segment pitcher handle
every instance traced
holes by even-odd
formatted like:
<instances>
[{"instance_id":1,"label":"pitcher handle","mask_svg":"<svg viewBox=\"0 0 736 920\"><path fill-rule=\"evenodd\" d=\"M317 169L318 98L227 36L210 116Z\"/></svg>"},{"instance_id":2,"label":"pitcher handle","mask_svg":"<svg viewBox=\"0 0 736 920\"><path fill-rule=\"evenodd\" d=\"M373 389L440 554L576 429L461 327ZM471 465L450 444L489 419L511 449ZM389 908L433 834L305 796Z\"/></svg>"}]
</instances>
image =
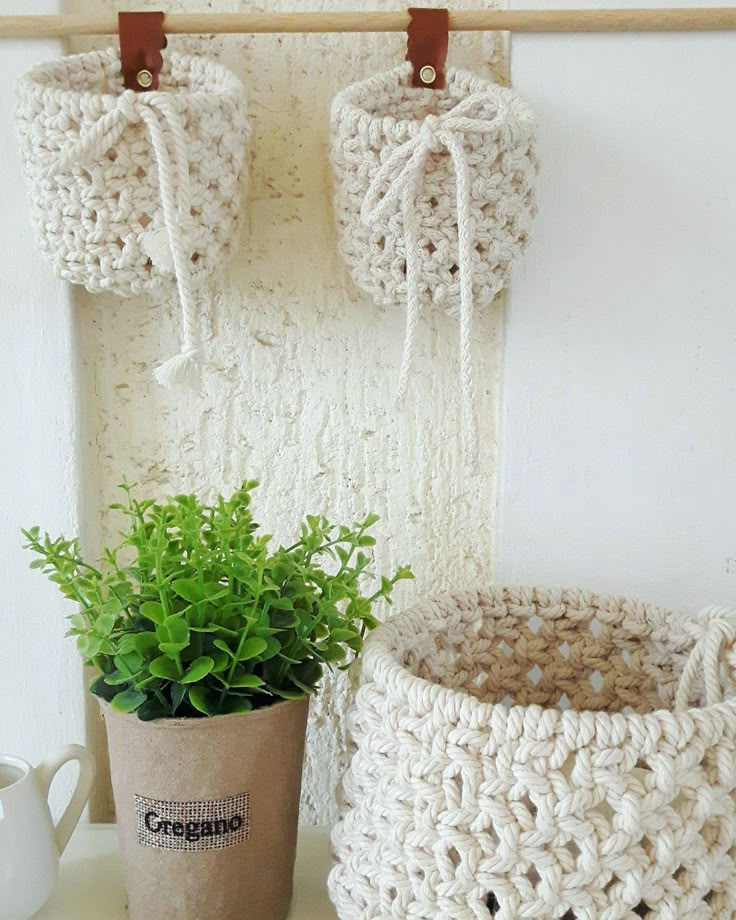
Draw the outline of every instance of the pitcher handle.
<instances>
[{"instance_id":1,"label":"pitcher handle","mask_svg":"<svg viewBox=\"0 0 736 920\"><path fill-rule=\"evenodd\" d=\"M60 856L63 853L86 805L95 775L95 762L91 753L85 748L79 745L68 745L54 757L39 764L34 770L47 800L52 781L59 769L68 762L75 760L79 763L79 773L73 794L62 816L55 826L55 838Z\"/></svg>"}]
</instances>

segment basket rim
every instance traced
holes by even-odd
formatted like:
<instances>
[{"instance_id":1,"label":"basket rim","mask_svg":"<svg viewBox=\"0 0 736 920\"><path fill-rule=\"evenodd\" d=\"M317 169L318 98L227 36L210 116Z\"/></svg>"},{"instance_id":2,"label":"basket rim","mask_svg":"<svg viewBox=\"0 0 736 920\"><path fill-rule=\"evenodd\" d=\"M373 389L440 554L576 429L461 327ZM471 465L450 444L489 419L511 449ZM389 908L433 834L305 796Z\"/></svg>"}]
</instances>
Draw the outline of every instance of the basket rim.
<instances>
[{"instance_id":1,"label":"basket rim","mask_svg":"<svg viewBox=\"0 0 736 920\"><path fill-rule=\"evenodd\" d=\"M62 68L71 69L82 59L104 65L120 61L119 48L102 49L67 55L37 64L18 78L16 88L19 94L34 94L46 100L52 100L60 106L67 100L74 100L81 105L94 102L106 109L115 109L122 93L100 92L89 90L80 91L40 82L38 76ZM233 72L217 61L201 55L193 55L172 51L164 57L164 68L173 61L196 61L206 63L216 75L218 81L206 90L177 91L154 90L135 94L144 102L162 96L175 99L199 101L211 97L229 97L241 104L245 105L245 91L243 83Z\"/></svg>"},{"instance_id":2,"label":"basket rim","mask_svg":"<svg viewBox=\"0 0 736 920\"><path fill-rule=\"evenodd\" d=\"M401 81L410 75L413 65L407 61L393 68L347 86L334 97L331 108L331 118L333 123L344 120L350 121L355 129L366 129L373 124L380 123L384 134L398 134L410 137L417 133L425 118L400 118L390 115L383 115L368 111L361 102L365 95L374 98L389 88L401 85ZM495 102L506 102L506 121L527 121L531 129L535 127L535 117L530 107L515 90L461 68L448 67L446 71L447 84L456 83L463 87L467 95L483 93ZM408 87L418 94L429 94L437 92L434 88Z\"/></svg>"},{"instance_id":3,"label":"basket rim","mask_svg":"<svg viewBox=\"0 0 736 920\"><path fill-rule=\"evenodd\" d=\"M535 704L511 704L483 701L463 689L449 688L413 674L397 659L393 638L416 644L421 635L417 630L417 619L427 622L432 607L458 606L458 602L475 603L495 592L502 592L505 601L510 592L527 592L531 604L541 594L558 598L558 603L568 603L567 599L587 602L585 606L599 607L612 602L630 604L664 623L675 623L696 639L698 624L690 618L673 610L622 596L586 591L576 588L550 588L543 586L491 585L460 592L446 592L432 595L387 619L367 639L362 653L361 683L374 683L391 693L418 712L428 712L437 705L455 713L472 714L473 723L499 726L514 723L544 724L544 730L551 735L562 729L565 734L638 736L670 730L679 733L709 735L715 740L723 734L725 722L736 718L736 696L713 705L691 706L684 710L661 708L645 713L630 713L583 709L562 709Z\"/></svg>"}]
</instances>

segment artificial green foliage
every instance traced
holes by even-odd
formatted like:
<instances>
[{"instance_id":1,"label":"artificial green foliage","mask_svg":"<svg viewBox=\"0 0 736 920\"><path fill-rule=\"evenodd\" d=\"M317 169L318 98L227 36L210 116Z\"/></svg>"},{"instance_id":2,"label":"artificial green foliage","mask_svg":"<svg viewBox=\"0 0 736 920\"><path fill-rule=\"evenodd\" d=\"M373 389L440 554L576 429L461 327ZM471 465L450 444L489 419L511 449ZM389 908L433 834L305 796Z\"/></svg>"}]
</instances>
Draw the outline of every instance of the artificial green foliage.
<instances>
[{"instance_id":1,"label":"artificial green foliage","mask_svg":"<svg viewBox=\"0 0 736 920\"><path fill-rule=\"evenodd\" d=\"M376 578L370 570L375 539L368 532L378 519L374 514L350 527L333 527L324 517L308 515L294 544L271 551L271 536L259 534L251 512L251 494L258 483L246 480L232 497L207 505L193 495L179 495L160 502L136 499L129 485L121 485L126 501L110 506L128 519L118 547L104 550L103 558L93 566L82 559L78 539L41 537L38 526L24 532L27 547L38 555L30 567L41 569L79 609L68 618L82 657L100 672L91 685L92 692L109 701L116 711L135 713L142 719L245 713L257 707L314 693L326 667L345 667L361 650L366 632L377 625L372 606L382 599L390 604L393 587L400 580L414 577L408 567L400 567L392 577ZM371 580L376 589L365 594L362 586Z\"/></svg>"}]
</instances>

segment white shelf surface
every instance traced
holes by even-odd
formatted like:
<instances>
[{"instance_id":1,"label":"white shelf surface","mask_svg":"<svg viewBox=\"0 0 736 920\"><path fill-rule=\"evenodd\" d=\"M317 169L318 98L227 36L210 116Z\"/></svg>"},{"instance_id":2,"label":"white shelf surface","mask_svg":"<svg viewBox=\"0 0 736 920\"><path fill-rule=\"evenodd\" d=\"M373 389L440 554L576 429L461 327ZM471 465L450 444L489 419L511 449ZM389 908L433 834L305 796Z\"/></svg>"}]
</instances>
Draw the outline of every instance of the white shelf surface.
<instances>
[{"instance_id":1,"label":"white shelf surface","mask_svg":"<svg viewBox=\"0 0 736 920\"><path fill-rule=\"evenodd\" d=\"M53 897L37 916L37 920L126 920L125 899L115 825L85 824L77 828L62 859L58 884ZM300 830L295 877L295 894L289 920L336 920L336 915L328 899L325 882L330 866L329 832L325 829L304 827Z\"/></svg>"}]
</instances>

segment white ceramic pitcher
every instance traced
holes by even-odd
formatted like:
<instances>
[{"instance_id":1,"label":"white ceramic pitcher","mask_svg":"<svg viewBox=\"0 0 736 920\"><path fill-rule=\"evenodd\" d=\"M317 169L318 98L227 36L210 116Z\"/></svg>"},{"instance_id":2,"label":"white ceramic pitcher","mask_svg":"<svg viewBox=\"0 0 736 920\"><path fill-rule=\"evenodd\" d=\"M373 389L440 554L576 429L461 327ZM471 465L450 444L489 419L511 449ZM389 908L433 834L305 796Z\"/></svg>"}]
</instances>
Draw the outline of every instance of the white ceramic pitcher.
<instances>
[{"instance_id":1,"label":"white ceramic pitcher","mask_svg":"<svg viewBox=\"0 0 736 920\"><path fill-rule=\"evenodd\" d=\"M55 886L60 855L64 850L86 804L95 772L94 759L86 749L77 745L69 745L56 756L34 768L24 760L13 756L0 754L0 920L29 920L46 903ZM79 763L79 774L71 800L58 823L54 827L47 801L50 786L54 776L63 765L73 760Z\"/></svg>"}]
</instances>

